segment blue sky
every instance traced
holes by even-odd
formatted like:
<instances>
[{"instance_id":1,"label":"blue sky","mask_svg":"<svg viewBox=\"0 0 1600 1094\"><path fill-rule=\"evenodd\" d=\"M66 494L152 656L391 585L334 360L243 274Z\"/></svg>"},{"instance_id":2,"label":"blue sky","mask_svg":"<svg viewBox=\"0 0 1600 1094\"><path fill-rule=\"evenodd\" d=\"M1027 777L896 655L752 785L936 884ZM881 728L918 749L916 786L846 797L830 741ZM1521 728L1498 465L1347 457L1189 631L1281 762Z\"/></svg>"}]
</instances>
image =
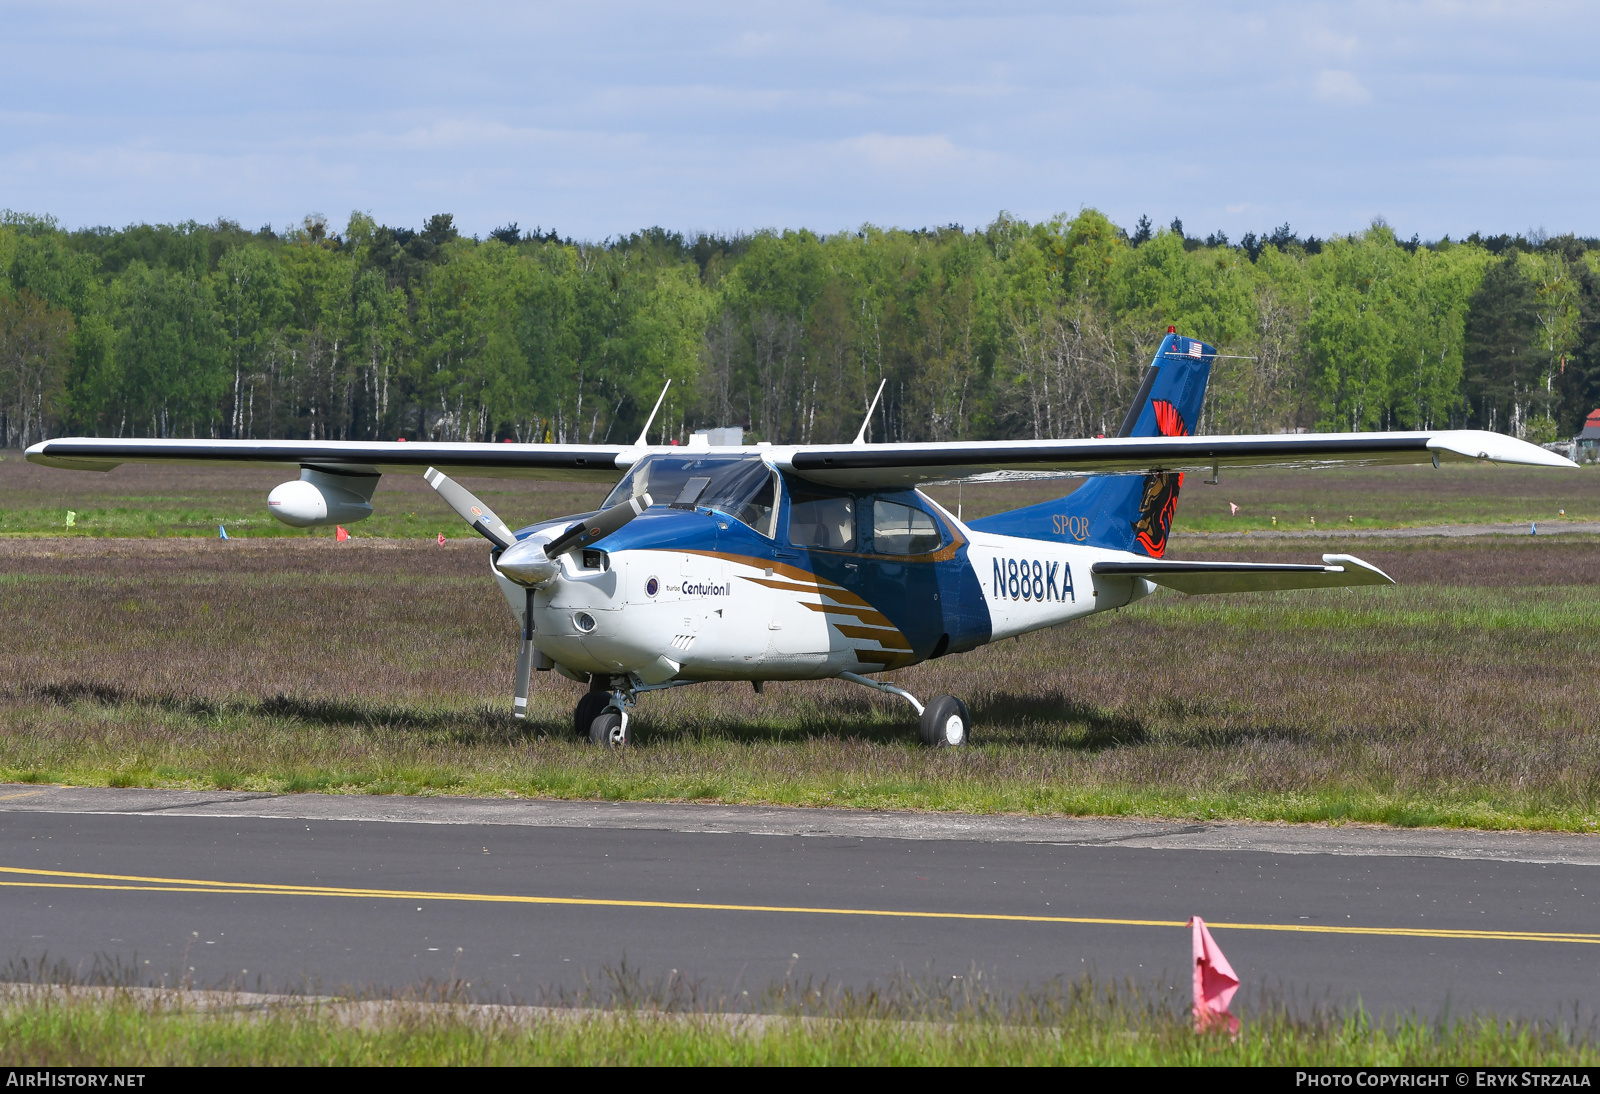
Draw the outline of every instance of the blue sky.
<instances>
[{"instance_id":1,"label":"blue sky","mask_svg":"<svg viewBox=\"0 0 1600 1094\"><path fill-rule=\"evenodd\" d=\"M510 220L594 240L657 224L684 231L988 224L1002 208L1031 221L1093 205L1128 227L1144 212L1160 224L1181 216L1190 233L1262 231L1282 222L1318 235L1356 230L1382 215L1405 237L1542 229L1600 236L1600 7L1575 3L882 3L450 3L0 3L0 207L55 215L68 226L226 217L282 227L318 211L340 224L353 208L400 226L451 211L465 232L481 234Z\"/></svg>"}]
</instances>

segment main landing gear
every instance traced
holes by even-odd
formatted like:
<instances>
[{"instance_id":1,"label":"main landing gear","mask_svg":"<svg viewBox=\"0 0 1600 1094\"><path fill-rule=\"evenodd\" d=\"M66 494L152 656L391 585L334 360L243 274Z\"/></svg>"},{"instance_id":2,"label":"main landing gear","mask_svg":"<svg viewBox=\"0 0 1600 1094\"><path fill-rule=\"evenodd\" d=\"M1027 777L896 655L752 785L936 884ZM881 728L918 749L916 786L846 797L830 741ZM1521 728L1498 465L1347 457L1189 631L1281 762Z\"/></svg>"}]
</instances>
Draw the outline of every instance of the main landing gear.
<instances>
[{"instance_id":1,"label":"main landing gear","mask_svg":"<svg viewBox=\"0 0 1600 1094\"><path fill-rule=\"evenodd\" d=\"M925 705L909 692L894 685L849 672L842 672L840 678L902 698L914 708L920 716L919 735L924 744L936 748L965 746L969 740L970 717L967 707L960 699L947 695L938 696Z\"/></svg>"},{"instance_id":2,"label":"main landing gear","mask_svg":"<svg viewBox=\"0 0 1600 1094\"><path fill-rule=\"evenodd\" d=\"M641 691L658 690L675 685L645 685L627 676L606 677L597 675L591 682L589 691L579 700L574 713L575 736L588 739L593 744L615 749L632 744L629 713ZM839 678L905 699L920 715L919 735L924 744L937 748L964 747L969 740L970 716L967 707L960 699L947 695L937 696L925 705L909 692L897 686L845 671Z\"/></svg>"}]
</instances>

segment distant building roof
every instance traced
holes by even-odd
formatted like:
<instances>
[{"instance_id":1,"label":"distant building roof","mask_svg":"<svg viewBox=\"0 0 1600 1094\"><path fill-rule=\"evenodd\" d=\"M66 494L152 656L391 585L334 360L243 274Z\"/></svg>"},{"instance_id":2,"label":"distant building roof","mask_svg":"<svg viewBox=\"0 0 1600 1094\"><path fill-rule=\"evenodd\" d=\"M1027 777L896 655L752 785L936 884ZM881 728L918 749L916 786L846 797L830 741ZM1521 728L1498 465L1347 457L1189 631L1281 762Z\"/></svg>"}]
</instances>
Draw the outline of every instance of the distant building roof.
<instances>
[{"instance_id":1,"label":"distant building roof","mask_svg":"<svg viewBox=\"0 0 1600 1094\"><path fill-rule=\"evenodd\" d=\"M1600 441L1600 409L1596 409L1589 414L1585 422L1585 426L1575 440L1581 441Z\"/></svg>"}]
</instances>

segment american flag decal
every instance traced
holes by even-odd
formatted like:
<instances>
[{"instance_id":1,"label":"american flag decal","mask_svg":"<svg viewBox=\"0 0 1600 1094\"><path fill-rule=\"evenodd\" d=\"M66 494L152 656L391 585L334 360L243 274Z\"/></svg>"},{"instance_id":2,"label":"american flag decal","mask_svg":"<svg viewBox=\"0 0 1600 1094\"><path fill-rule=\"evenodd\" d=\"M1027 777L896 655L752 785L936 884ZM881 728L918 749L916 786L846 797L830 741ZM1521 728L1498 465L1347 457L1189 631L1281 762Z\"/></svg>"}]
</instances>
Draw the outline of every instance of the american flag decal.
<instances>
[{"instance_id":1,"label":"american flag decal","mask_svg":"<svg viewBox=\"0 0 1600 1094\"><path fill-rule=\"evenodd\" d=\"M1193 358L1201 358L1203 354L1202 344L1195 340L1190 340L1188 344L1188 355Z\"/></svg>"}]
</instances>

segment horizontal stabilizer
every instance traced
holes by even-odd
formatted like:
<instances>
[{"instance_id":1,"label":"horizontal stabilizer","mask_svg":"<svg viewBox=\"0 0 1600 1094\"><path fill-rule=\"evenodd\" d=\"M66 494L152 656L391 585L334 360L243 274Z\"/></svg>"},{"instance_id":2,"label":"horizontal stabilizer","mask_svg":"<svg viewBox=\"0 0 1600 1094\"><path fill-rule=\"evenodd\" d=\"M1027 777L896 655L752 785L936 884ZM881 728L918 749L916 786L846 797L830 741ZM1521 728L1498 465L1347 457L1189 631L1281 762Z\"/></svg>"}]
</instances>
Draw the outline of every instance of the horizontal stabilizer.
<instances>
[{"instance_id":1,"label":"horizontal stabilizer","mask_svg":"<svg viewBox=\"0 0 1600 1094\"><path fill-rule=\"evenodd\" d=\"M1366 585L1393 585L1394 581L1380 570L1351 555L1324 554L1322 566L1267 563L1163 561L1131 562L1097 562L1092 565L1094 575L1139 577L1189 595L1344 587Z\"/></svg>"}]
</instances>

